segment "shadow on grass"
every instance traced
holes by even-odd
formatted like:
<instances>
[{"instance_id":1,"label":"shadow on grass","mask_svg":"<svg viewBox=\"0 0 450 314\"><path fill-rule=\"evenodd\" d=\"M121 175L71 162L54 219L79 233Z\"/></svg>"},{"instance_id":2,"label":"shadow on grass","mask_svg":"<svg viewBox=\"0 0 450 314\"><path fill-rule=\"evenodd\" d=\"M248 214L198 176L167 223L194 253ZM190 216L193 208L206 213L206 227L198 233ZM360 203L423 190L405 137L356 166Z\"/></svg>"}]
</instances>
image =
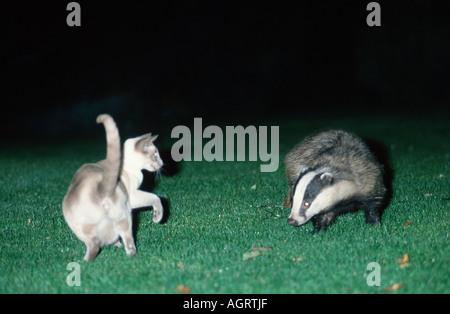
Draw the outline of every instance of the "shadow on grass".
<instances>
[{"instance_id":1,"label":"shadow on grass","mask_svg":"<svg viewBox=\"0 0 450 314\"><path fill-rule=\"evenodd\" d=\"M383 181L384 185L387 189L386 194L381 211L381 218L384 211L389 205L393 195L392 187L392 183L394 178L394 171L390 165L390 156L388 147L382 143L376 140L365 138L364 137L364 141L375 156L377 160L383 167Z\"/></svg>"}]
</instances>

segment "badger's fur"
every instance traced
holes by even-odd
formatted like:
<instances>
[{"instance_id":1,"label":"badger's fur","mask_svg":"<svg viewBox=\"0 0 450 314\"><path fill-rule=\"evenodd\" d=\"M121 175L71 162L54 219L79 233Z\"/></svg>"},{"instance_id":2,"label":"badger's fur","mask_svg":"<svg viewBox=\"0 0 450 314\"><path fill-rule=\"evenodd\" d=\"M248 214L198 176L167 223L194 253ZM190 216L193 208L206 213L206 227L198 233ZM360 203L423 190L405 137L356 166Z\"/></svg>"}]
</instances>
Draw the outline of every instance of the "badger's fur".
<instances>
[{"instance_id":1,"label":"badger's fur","mask_svg":"<svg viewBox=\"0 0 450 314\"><path fill-rule=\"evenodd\" d=\"M289 188L288 195L283 205L291 207L291 212L287 222L294 226L300 226L312 220L315 231L319 231L329 226L337 215L341 213L364 208L366 217L366 222L375 224L380 222L381 210L386 190L383 183L382 168L361 138L351 133L341 130L330 130L315 134L306 138L289 152L285 158L286 172Z\"/></svg>"}]
</instances>

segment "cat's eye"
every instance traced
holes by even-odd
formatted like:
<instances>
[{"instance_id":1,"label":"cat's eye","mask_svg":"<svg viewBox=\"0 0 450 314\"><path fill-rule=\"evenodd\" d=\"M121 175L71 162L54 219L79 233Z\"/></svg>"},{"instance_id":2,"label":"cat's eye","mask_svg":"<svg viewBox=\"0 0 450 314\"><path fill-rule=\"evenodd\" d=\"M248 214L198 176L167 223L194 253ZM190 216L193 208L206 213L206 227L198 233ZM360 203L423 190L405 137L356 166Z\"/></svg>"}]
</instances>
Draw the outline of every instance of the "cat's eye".
<instances>
[{"instance_id":1,"label":"cat's eye","mask_svg":"<svg viewBox=\"0 0 450 314\"><path fill-rule=\"evenodd\" d=\"M305 203L304 201L304 206L307 207L311 206L310 205L310 203L306 201Z\"/></svg>"},{"instance_id":2,"label":"cat's eye","mask_svg":"<svg viewBox=\"0 0 450 314\"><path fill-rule=\"evenodd\" d=\"M157 160L158 162L159 155L157 151L151 155L151 159L156 162Z\"/></svg>"}]
</instances>

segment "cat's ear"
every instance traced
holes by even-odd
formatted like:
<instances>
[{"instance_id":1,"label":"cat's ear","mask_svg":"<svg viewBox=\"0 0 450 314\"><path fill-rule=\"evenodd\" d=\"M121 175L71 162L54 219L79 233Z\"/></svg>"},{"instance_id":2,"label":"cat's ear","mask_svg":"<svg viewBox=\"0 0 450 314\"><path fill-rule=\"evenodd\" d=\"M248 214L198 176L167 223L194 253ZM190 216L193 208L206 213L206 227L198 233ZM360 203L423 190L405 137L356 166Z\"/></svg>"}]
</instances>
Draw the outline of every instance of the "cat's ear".
<instances>
[{"instance_id":1,"label":"cat's ear","mask_svg":"<svg viewBox=\"0 0 450 314\"><path fill-rule=\"evenodd\" d=\"M149 134L150 138L148 139L152 142L155 141L158 137L160 135L154 135L152 136L150 132Z\"/></svg>"},{"instance_id":2,"label":"cat's ear","mask_svg":"<svg viewBox=\"0 0 450 314\"><path fill-rule=\"evenodd\" d=\"M136 142L135 147L137 151L140 151L144 153L148 153L149 152L149 148L153 145L153 141L155 141L158 136L159 135L153 135L153 137L151 133L148 133L148 134L141 136L141 138Z\"/></svg>"}]
</instances>

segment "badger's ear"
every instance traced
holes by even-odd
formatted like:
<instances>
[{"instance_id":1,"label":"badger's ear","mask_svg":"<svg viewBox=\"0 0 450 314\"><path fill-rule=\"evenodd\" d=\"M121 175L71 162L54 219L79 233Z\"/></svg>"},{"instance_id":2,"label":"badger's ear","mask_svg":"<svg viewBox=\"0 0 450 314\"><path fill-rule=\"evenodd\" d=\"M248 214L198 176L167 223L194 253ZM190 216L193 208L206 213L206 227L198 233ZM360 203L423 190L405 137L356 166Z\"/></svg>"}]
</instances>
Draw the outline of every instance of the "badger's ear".
<instances>
[{"instance_id":1,"label":"badger's ear","mask_svg":"<svg viewBox=\"0 0 450 314\"><path fill-rule=\"evenodd\" d=\"M300 174L303 174L310 170L308 167L304 167L300 172Z\"/></svg>"},{"instance_id":2,"label":"badger's ear","mask_svg":"<svg viewBox=\"0 0 450 314\"><path fill-rule=\"evenodd\" d=\"M320 179L322 183L323 186L330 185L333 183L333 174L329 172L323 172L325 173L321 174Z\"/></svg>"},{"instance_id":3,"label":"badger's ear","mask_svg":"<svg viewBox=\"0 0 450 314\"><path fill-rule=\"evenodd\" d=\"M311 170L307 167L303 167L305 168L302 168L299 174L298 178L302 177L303 175L310 171Z\"/></svg>"}]
</instances>

